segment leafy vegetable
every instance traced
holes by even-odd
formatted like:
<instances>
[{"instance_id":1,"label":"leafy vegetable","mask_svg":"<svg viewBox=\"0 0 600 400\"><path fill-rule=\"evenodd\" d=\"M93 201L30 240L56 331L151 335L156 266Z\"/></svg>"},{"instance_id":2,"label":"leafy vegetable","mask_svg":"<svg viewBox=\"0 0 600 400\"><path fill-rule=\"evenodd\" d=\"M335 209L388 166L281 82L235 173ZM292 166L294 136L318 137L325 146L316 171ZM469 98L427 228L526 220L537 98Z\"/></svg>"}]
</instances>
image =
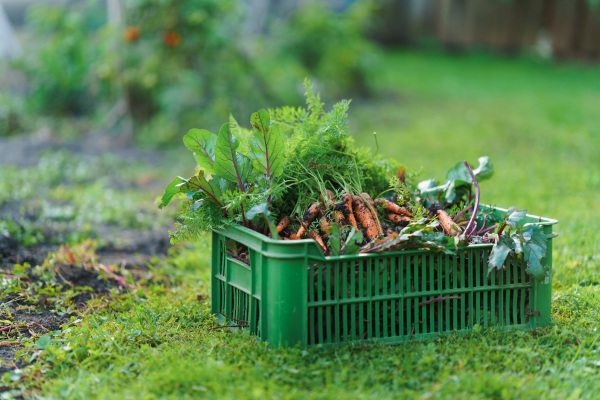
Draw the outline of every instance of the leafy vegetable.
<instances>
[{"instance_id":1,"label":"leafy vegetable","mask_svg":"<svg viewBox=\"0 0 600 400\"><path fill-rule=\"evenodd\" d=\"M350 229L342 229L338 224L334 224L329 238L329 242L331 250L334 255L345 255L358 254L360 251L360 244L364 241L362 232L358 230L354 227L350 227Z\"/></svg>"},{"instance_id":2,"label":"leafy vegetable","mask_svg":"<svg viewBox=\"0 0 600 400\"><path fill-rule=\"evenodd\" d=\"M379 253L389 251L394 251L414 249L423 250L441 251L445 248L448 242L447 238L443 233L434 231L439 225L438 221L430 222L425 218L410 224L398 233L395 232L386 238L381 240L374 240L363 247L361 251L366 253L373 252Z\"/></svg>"},{"instance_id":3,"label":"leafy vegetable","mask_svg":"<svg viewBox=\"0 0 600 400\"><path fill-rule=\"evenodd\" d=\"M284 140L277 127L271 124L270 116L266 110L262 110L251 115L251 121L253 128L253 135L250 139L251 154L253 158L252 160L255 171L266 175L268 179L282 174L284 161Z\"/></svg>"},{"instance_id":4,"label":"leafy vegetable","mask_svg":"<svg viewBox=\"0 0 600 400\"><path fill-rule=\"evenodd\" d=\"M195 129L191 129L183 138L184 145L193 153L198 165L205 169L210 173L214 173L215 148L217 140L217 136L207 130Z\"/></svg>"},{"instance_id":5,"label":"leafy vegetable","mask_svg":"<svg viewBox=\"0 0 600 400\"><path fill-rule=\"evenodd\" d=\"M437 185L437 181L430 179L420 182L417 186L422 200L429 205L436 204L443 206L445 205L459 202L464 195L470 192L473 181L467 168L463 162L459 162L452 169L448 171L445 183L441 185ZM479 166L473 172L479 181L485 180L491 178L494 172L492 164L487 156L478 158Z\"/></svg>"},{"instance_id":6,"label":"leafy vegetable","mask_svg":"<svg viewBox=\"0 0 600 400\"><path fill-rule=\"evenodd\" d=\"M229 124L225 123L221 128L216 142L215 153L215 159L214 166L215 174L226 180L237 184L242 193L246 191L246 181L252 169L252 161L247 157L242 154L237 152L239 145L238 139L232 135Z\"/></svg>"},{"instance_id":7,"label":"leafy vegetable","mask_svg":"<svg viewBox=\"0 0 600 400\"><path fill-rule=\"evenodd\" d=\"M269 228L271 234L271 238L275 239L279 239L279 235L278 235L276 226L270 217L271 213L268 208L267 203L261 203L253 207L246 213L246 217L250 220L254 219L258 216L262 216L265 222Z\"/></svg>"},{"instance_id":8,"label":"leafy vegetable","mask_svg":"<svg viewBox=\"0 0 600 400\"><path fill-rule=\"evenodd\" d=\"M488 263L489 266L488 271L501 268L509 254L521 254L527 265L526 271L532 275L538 282L543 281L547 275L548 271L542 264L542 259L546 256L547 248L547 240L542 228L538 225L527 225L523 226L518 224L526 215L527 210L518 210L513 206L503 215L503 221L497 225L498 233L490 234L495 240ZM504 231L506 227L509 231Z\"/></svg>"},{"instance_id":9,"label":"leafy vegetable","mask_svg":"<svg viewBox=\"0 0 600 400\"><path fill-rule=\"evenodd\" d=\"M159 207L164 207L178 194L187 199L180 213L179 230L171 236L178 239L223 223L237 223L277 239L293 240L308 237L313 238L326 256L397 251L412 249L452 252L471 243L493 243L489 259L488 272L502 268L509 254L521 255L527 266L527 271L537 280L543 280L547 272L542 262L547 252L546 238L540 226L521 224L527 212L511 207L499 221L479 210L480 188L478 182L490 178L495 171L488 157L480 157L478 167L474 169L465 161L457 163L447 172L445 182L439 186L434 179L424 180L415 185L409 181L416 175L409 170L355 148L349 133L347 113L350 101L341 101L326 113L320 98L309 83L305 82L307 102L306 108L285 107L272 110L261 110L251 115L251 130L240 127L233 117L221 127L218 135L199 129L192 129L184 136L184 144L193 154L200 167L199 172L188 180L177 176L166 188Z\"/></svg>"}]
</instances>

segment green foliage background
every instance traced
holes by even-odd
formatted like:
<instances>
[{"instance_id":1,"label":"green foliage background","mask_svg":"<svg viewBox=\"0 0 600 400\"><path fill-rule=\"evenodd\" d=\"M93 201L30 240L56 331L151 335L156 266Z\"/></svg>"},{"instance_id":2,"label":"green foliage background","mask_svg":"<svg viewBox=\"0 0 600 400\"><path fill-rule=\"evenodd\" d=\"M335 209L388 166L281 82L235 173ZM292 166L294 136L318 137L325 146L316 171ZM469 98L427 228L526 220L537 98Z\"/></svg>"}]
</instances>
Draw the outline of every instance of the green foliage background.
<instances>
[{"instance_id":1,"label":"green foliage background","mask_svg":"<svg viewBox=\"0 0 600 400\"><path fill-rule=\"evenodd\" d=\"M98 2L89 1L82 7L69 9L36 3L28 12L28 26L35 34L39 43L15 65L26 74L31 91L26 100L30 110L41 115L68 116L97 116L102 124L111 119L112 106L125 99L125 113L131 117L137 142L151 146L177 142L182 133L201 122L206 126L216 125L232 114L243 120L259 107L302 103L303 91L299 85L306 76L312 78L322 91L335 98L352 93L366 95L369 91L369 73L377 64L378 47L364 36L373 11L370 0L358 1L342 12L334 11L320 2L307 2L283 19L267 16L263 32L248 32L245 27L249 5L239 0L127 0L123 2L125 24L121 26L108 24L100 18L105 12ZM167 34L177 35L180 40L169 46L165 40ZM125 39L127 28L135 28L139 34L134 38Z\"/></svg>"}]
</instances>

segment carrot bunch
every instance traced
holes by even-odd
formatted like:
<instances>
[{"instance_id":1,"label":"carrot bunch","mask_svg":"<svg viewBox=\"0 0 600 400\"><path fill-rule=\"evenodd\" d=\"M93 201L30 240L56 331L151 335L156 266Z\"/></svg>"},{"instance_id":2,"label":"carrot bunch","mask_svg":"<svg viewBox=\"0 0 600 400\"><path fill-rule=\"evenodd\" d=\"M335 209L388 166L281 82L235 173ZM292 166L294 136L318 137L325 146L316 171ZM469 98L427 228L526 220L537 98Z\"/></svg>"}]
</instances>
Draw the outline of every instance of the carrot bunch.
<instances>
[{"instance_id":1,"label":"carrot bunch","mask_svg":"<svg viewBox=\"0 0 600 400\"><path fill-rule=\"evenodd\" d=\"M315 240L325 255L330 255L332 250L326 245L335 225L342 228L353 228L362 232L365 244L373 240L391 235L397 229L405 226L412 221L411 211L386 199L379 198L374 201L367 193L353 194L347 192L336 198L333 192L328 190L326 194L309 206L299 221L299 226L297 230L292 229L292 219L288 216L283 217L277 225L277 231L283 240L296 240L306 238L311 238ZM381 222L386 219L389 223Z\"/></svg>"}]
</instances>

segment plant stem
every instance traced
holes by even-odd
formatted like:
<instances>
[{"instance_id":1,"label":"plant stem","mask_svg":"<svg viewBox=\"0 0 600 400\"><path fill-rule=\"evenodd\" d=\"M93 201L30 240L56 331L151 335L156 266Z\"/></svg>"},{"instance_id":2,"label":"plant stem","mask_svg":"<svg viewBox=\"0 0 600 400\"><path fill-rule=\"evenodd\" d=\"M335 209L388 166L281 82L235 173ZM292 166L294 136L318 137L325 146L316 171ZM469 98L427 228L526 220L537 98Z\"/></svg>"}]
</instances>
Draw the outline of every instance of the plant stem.
<instances>
[{"instance_id":1,"label":"plant stem","mask_svg":"<svg viewBox=\"0 0 600 400\"><path fill-rule=\"evenodd\" d=\"M242 216L243 220L243 225L246 227L248 227L247 221L246 221L244 209L243 205L240 205L241 209Z\"/></svg>"},{"instance_id":2,"label":"plant stem","mask_svg":"<svg viewBox=\"0 0 600 400\"><path fill-rule=\"evenodd\" d=\"M475 187L476 197L475 202L474 209L468 224L465 230L465 235L468 239L469 235L469 232L473 227L478 210L480 198L480 191L478 183L474 174L470 166L465 159L464 163L468 170L472 178Z\"/></svg>"},{"instance_id":3,"label":"plant stem","mask_svg":"<svg viewBox=\"0 0 600 400\"><path fill-rule=\"evenodd\" d=\"M498 233L498 237L500 237L504 229L507 225L508 224L504 223L503 224L500 229Z\"/></svg>"},{"instance_id":4,"label":"plant stem","mask_svg":"<svg viewBox=\"0 0 600 400\"><path fill-rule=\"evenodd\" d=\"M477 236L483 235L484 234L496 228L497 228L498 225L496 224L488 228L484 229L480 230L482 231L477 232Z\"/></svg>"},{"instance_id":5,"label":"plant stem","mask_svg":"<svg viewBox=\"0 0 600 400\"><path fill-rule=\"evenodd\" d=\"M467 208L466 208L456 215L454 219L453 220L454 222L458 221L463 214L470 209L469 208L468 206Z\"/></svg>"}]
</instances>

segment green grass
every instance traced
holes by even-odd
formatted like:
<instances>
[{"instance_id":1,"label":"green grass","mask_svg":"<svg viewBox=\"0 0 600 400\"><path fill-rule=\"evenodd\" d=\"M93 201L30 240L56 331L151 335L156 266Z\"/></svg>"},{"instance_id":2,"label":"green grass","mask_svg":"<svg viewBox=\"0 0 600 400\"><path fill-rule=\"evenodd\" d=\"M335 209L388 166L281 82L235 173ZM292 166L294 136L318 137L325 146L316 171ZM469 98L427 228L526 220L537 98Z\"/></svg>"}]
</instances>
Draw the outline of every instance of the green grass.
<instances>
[{"instance_id":1,"label":"green grass","mask_svg":"<svg viewBox=\"0 0 600 400\"><path fill-rule=\"evenodd\" d=\"M136 179L145 176L150 179L155 179L154 175L148 173L149 168L156 167L156 174L160 174L160 167L155 165L151 167L144 162L123 160L108 153L92 158L61 151L45 150L36 165L25 167L9 165L0 167L0 207L12 203L19 211L19 215L0 213L0 233L8 234L27 247L45 242L59 244L68 243L73 244L95 234L93 227L101 224L134 229L154 229L168 225L170 221L169 215L156 209L152 204L156 199L149 197L147 191L136 183Z\"/></svg>"},{"instance_id":2,"label":"green grass","mask_svg":"<svg viewBox=\"0 0 600 400\"><path fill-rule=\"evenodd\" d=\"M476 56L453 58L429 53L395 53L388 56L383 70L377 72L382 99L363 104L353 103L351 113L358 143L374 146L372 131L377 131L380 151L409 167L424 167L423 180L432 176L442 179L447 168L464 159L475 162L478 156L489 155L497 171L492 181L482 183L483 202L529 209L531 213L559 219L559 236L554 242L554 326L532 332L505 332L489 330L396 346L356 345L335 348L271 349L243 333L208 329L215 325L209 313L209 244L206 239L193 246L181 247L157 267L174 279L173 286L152 285L143 293L123 297L111 311L104 310L77 323L41 353L42 362L4 379L30 378L41 386L34 392L44 398L89 399L216 398L261 399L400 398L431 399L478 398L598 398L597 383L600 366L600 178L599 71L579 66L554 66L526 60L512 61Z\"/></svg>"}]
</instances>

